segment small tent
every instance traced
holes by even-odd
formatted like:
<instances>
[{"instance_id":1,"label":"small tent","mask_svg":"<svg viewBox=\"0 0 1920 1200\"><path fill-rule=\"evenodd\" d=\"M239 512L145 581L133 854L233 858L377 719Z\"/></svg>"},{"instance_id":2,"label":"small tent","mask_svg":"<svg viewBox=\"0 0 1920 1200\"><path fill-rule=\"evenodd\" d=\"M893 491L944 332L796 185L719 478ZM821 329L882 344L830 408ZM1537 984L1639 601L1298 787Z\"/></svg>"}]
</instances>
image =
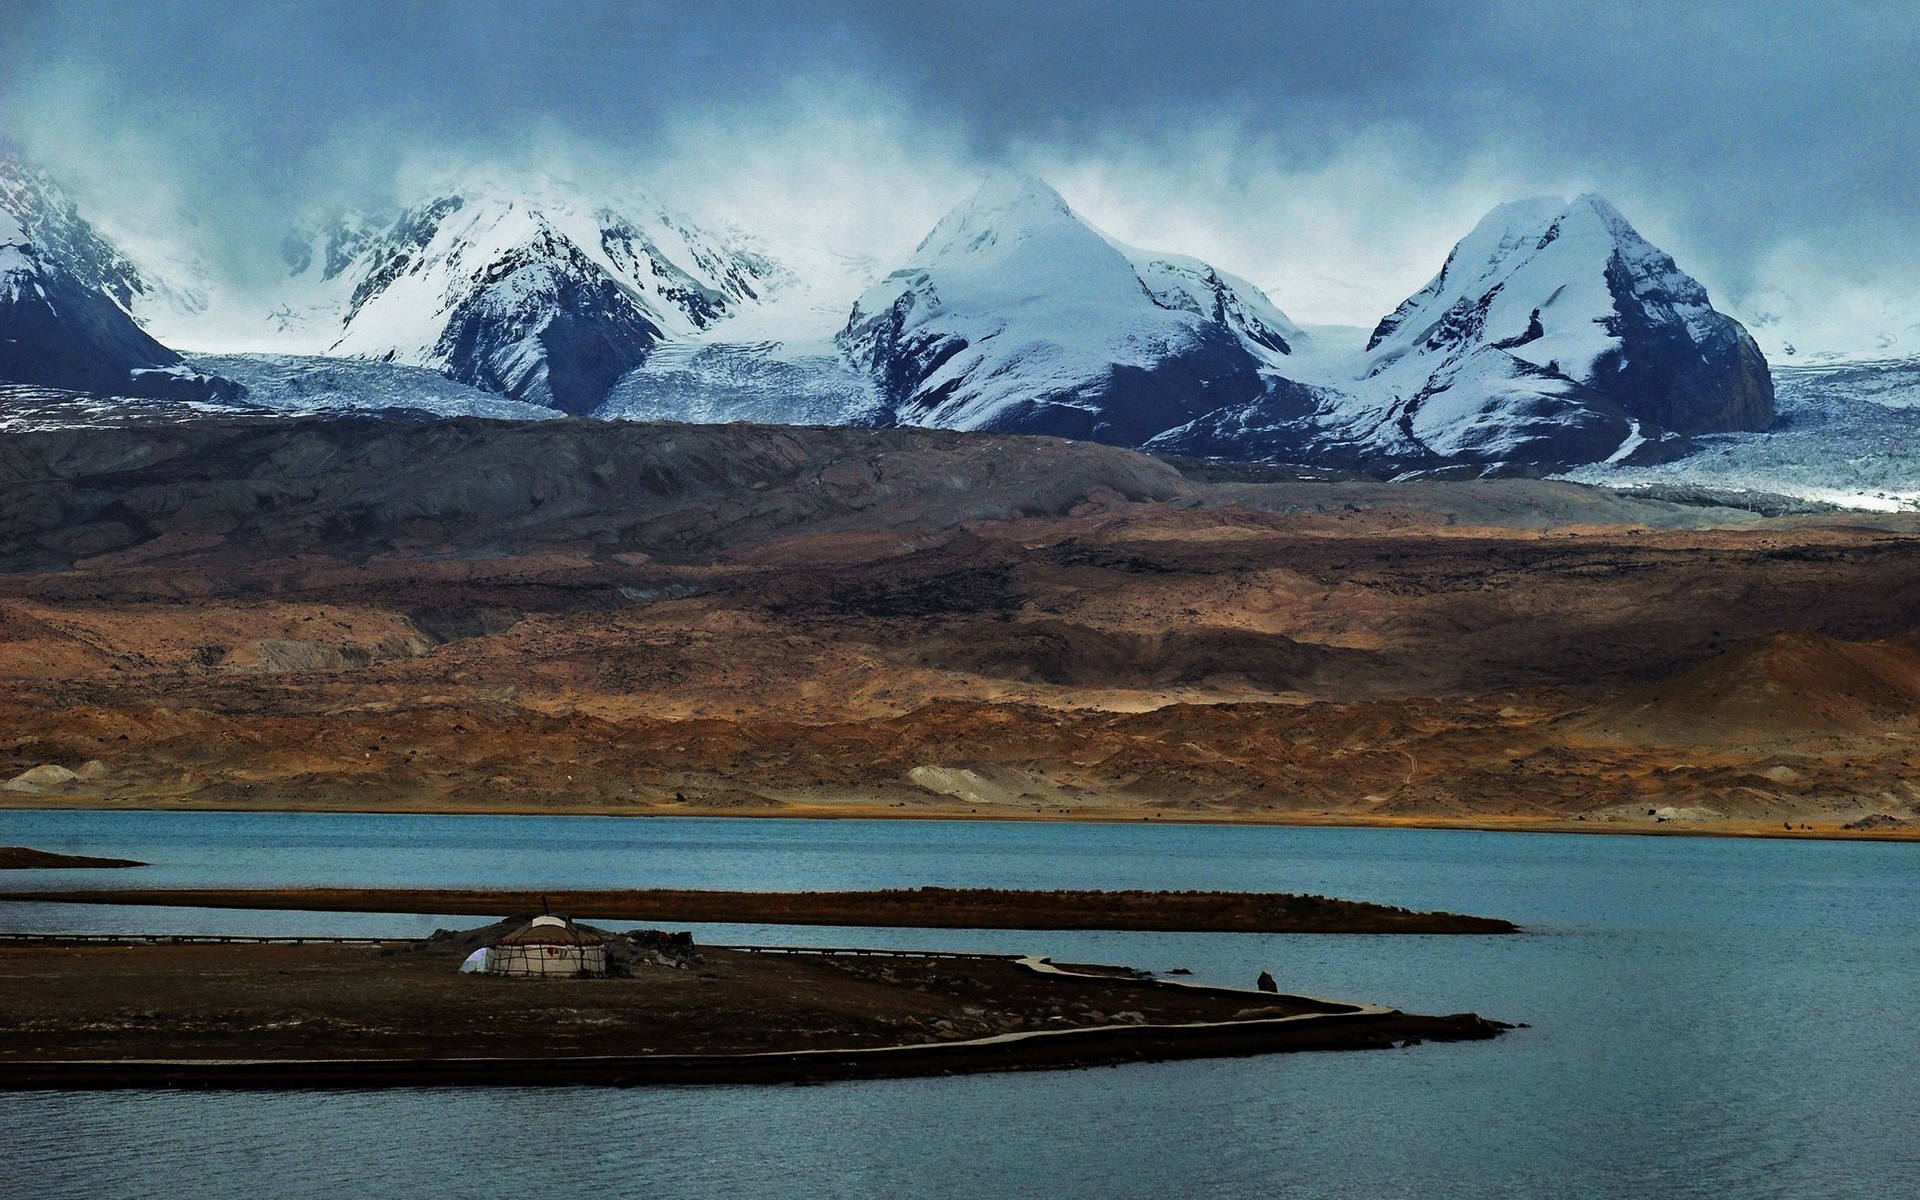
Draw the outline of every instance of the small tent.
<instances>
[{"instance_id":1,"label":"small tent","mask_svg":"<svg viewBox=\"0 0 1920 1200\"><path fill-rule=\"evenodd\" d=\"M484 969L491 974L528 977L560 977L603 976L607 974L608 952L603 937L564 918L544 915L535 918L527 925L503 937L488 950Z\"/></svg>"}]
</instances>

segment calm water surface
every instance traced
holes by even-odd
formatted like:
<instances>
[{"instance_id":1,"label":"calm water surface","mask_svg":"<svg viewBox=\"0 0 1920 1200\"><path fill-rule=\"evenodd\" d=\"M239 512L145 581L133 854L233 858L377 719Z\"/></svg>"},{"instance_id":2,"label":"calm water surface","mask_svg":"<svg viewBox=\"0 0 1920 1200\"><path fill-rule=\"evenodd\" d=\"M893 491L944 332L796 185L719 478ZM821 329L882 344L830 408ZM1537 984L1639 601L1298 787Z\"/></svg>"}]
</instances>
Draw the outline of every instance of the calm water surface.
<instances>
[{"instance_id":1,"label":"calm water surface","mask_svg":"<svg viewBox=\"0 0 1920 1200\"><path fill-rule=\"evenodd\" d=\"M1493 1043L1002 1076L781 1088L419 1090L381 1093L0 1095L0 1196L597 1196L1915 1197L1920 1183L1920 846L1329 829L324 815L0 813L0 843L146 859L139 872L7 872L6 888L114 884L828 888L920 885L1283 889L1505 916L1530 930L1512 938L1113 934L701 927L708 939L1032 950L1165 969L1241 984L1268 967L1291 989L1439 1012L1470 1010L1532 1025ZM0 929L419 933L466 918L18 905L0 907Z\"/></svg>"}]
</instances>

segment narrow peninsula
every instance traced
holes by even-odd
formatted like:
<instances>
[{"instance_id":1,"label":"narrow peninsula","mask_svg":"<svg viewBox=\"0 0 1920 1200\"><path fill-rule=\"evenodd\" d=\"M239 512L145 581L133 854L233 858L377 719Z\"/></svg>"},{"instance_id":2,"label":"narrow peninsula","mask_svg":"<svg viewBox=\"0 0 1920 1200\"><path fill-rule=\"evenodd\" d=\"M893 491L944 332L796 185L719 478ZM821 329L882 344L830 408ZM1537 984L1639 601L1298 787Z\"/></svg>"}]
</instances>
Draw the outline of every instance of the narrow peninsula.
<instances>
[{"instance_id":1,"label":"narrow peninsula","mask_svg":"<svg viewBox=\"0 0 1920 1200\"><path fill-rule=\"evenodd\" d=\"M967 889L927 888L833 892L702 891L665 889L532 891L405 888L165 889L98 889L0 894L0 901L56 901L60 903L313 911L478 915L556 908L584 918L674 923L697 922L865 927L1198 932L1401 934L1493 934L1517 932L1517 927L1506 920L1441 912L1420 912L1373 903L1285 893Z\"/></svg>"}]
</instances>

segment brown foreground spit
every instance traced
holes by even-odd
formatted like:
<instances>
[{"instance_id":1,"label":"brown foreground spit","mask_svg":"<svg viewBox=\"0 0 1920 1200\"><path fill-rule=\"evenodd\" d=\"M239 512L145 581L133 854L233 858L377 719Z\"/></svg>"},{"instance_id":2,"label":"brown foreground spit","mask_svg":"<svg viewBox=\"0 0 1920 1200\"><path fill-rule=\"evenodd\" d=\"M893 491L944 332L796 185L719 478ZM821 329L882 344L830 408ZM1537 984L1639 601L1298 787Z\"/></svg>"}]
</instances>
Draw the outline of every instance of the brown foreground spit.
<instances>
[{"instance_id":1,"label":"brown foreground spit","mask_svg":"<svg viewBox=\"0 0 1920 1200\"><path fill-rule=\"evenodd\" d=\"M614 978L527 980L458 973L474 937L444 933L423 941L370 944L82 943L54 939L0 943L0 1023L11 1031L0 1051L0 1088L203 1086L275 1087L538 1083L744 1082L939 1074L1304 1050L1365 1048L1493 1037L1507 1027L1471 1014L1427 1018L1369 1005L1174 983L1115 968L1061 968L1042 960L999 956L838 950L802 953L673 944L672 953L645 950L658 937L607 935L620 948Z\"/></svg>"}]
</instances>

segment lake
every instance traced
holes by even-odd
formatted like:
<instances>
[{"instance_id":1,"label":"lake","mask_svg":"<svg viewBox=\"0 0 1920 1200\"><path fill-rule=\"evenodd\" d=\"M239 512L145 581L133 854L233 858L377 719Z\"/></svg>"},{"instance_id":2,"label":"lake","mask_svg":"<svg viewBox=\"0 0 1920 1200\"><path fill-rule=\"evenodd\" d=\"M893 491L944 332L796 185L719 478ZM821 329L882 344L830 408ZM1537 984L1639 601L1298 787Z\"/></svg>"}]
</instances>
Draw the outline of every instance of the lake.
<instances>
[{"instance_id":1,"label":"lake","mask_svg":"<svg viewBox=\"0 0 1920 1200\"><path fill-rule=\"evenodd\" d=\"M144 859L154 866L126 872L3 872L0 886L372 886L854 888L913 885L1288 890L1505 917L1527 928L1519 937L1388 937L695 927L705 940L1020 950L1128 964L1246 986L1266 968L1289 990L1441 1013L1469 1010L1531 1026L1492 1042L1044 1073L772 1088L506 1089L264 1094L0 1094L0 1152L7 1196L655 1196L1794 1197L1909 1197L1920 1193L1920 845L1657 837L1121 824L380 816L321 814L0 812L0 843ZM74 931L423 933L477 918L0 905L0 929Z\"/></svg>"}]
</instances>

